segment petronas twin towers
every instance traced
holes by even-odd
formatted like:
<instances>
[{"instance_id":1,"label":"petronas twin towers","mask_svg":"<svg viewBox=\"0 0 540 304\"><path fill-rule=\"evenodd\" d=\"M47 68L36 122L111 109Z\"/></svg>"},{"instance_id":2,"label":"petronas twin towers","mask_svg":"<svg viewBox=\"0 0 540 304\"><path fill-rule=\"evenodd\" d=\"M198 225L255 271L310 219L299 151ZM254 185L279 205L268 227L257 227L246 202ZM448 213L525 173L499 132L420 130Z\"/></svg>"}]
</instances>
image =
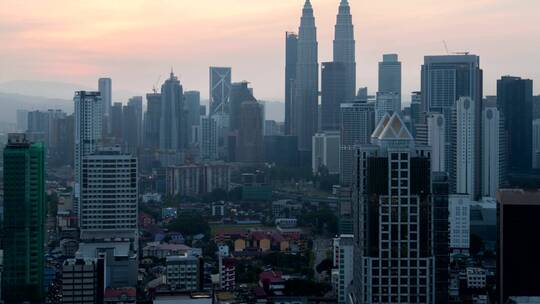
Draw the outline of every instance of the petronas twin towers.
<instances>
[{"instance_id":1,"label":"petronas twin towers","mask_svg":"<svg viewBox=\"0 0 540 304\"><path fill-rule=\"evenodd\" d=\"M286 121L286 125L290 126L289 133L298 137L298 147L300 151L311 152L312 144L312 137L318 130L318 121L319 72L317 32L313 10L310 0L305 1L297 41L292 42L289 35L287 41L287 50L297 48L296 55L296 66L295 75L286 75L286 82L293 80L293 89L287 89L286 96L286 117L291 121ZM350 100L355 96L356 86L356 73L355 50L354 30L348 0L341 0L335 27L335 36L333 44L333 62L340 62L345 66L346 74L346 99Z\"/></svg>"}]
</instances>

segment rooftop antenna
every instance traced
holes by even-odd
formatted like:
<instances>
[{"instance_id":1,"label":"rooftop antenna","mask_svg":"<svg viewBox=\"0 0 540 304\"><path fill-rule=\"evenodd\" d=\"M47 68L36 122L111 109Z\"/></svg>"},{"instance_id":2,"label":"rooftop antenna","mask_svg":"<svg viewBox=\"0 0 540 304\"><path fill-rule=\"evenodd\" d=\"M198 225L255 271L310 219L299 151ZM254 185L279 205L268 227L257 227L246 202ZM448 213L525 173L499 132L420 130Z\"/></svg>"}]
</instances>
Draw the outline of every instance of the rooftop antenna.
<instances>
[{"instance_id":1,"label":"rooftop antenna","mask_svg":"<svg viewBox=\"0 0 540 304\"><path fill-rule=\"evenodd\" d=\"M449 55L449 52L447 44L445 40L442 41L447 55L448 53Z\"/></svg>"},{"instance_id":2,"label":"rooftop antenna","mask_svg":"<svg viewBox=\"0 0 540 304\"><path fill-rule=\"evenodd\" d=\"M161 75L159 75L157 80L154 84L152 89L154 93L157 93L157 89L156 88L161 78Z\"/></svg>"}]
</instances>

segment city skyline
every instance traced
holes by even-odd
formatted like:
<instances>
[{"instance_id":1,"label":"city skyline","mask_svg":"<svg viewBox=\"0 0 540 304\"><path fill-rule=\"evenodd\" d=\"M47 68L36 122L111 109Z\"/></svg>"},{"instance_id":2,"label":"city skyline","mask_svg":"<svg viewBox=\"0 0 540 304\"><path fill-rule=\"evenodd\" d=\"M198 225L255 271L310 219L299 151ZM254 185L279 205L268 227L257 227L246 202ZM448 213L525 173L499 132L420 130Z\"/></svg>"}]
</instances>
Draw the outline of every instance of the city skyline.
<instances>
[{"instance_id":1,"label":"city skyline","mask_svg":"<svg viewBox=\"0 0 540 304\"><path fill-rule=\"evenodd\" d=\"M249 80L260 99L283 101L283 86L284 54L283 35L285 31L296 31L303 1L279 1L254 5L244 0L229 0L216 3L207 0L196 3L177 3L137 1L128 5L120 1L109 3L102 1L74 4L58 1L42 3L32 1L23 3L8 0L3 2L9 9L0 11L0 39L11 42L0 51L1 64L0 83L15 80L49 80L83 84L94 88L97 77L111 77L117 89L133 91L140 95L149 92L159 76L163 80L172 65L186 89L201 91L203 100L207 98L208 66L231 66L234 71L234 81ZM383 53L396 52L403 63L403 100L408 104L410 92L420 88L419 70L424 55L445 54L444 39L450 51L468 51L481 57L481 65L486 67L484 95L495 95L496 81L503 75L517 75L534 80L540 78L540 71L534 71L534 42L529 39L538 30L539 25L519 22L533 17L534 7L540 8L540 3L533 1L481 0L440 3L424 0L412 0L406 5L387 0L376 3L350 2L357 45L357 87L368 86L372 95L377 89L377 65ZM317 25L319 45L319 62L331 60L335 20L340 0L312 0ZM77 17L82 12L100 19L98 24L90 18L83 20ZM220 45L219 52L214 52L212 45ZM503 17L508 26L499 25ZM42 11L51 12L45 16Z\"/></svg>"}]
</instances>

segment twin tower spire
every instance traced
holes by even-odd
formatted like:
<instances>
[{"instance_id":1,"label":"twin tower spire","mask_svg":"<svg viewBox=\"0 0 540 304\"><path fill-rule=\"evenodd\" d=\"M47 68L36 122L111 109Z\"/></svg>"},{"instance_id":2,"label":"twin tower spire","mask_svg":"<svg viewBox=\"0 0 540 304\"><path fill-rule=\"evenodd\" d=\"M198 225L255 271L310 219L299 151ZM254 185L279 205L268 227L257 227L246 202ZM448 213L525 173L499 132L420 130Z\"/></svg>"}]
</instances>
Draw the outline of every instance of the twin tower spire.
<instances>
[{"instance_id":1,"label":"twin tower spire","mask_svg":"<svg viewBox=\"0 0 540 304\"><path fill-rule=\"evenodd\" d=\"M290 108L290 133L297 136L299 151L311 151L312 137L318 130L319 117L318 119L319 78L317 32L311 1L306 0L303 8L297 43L296 73L294 83L294 91L290 105L286 105L286 110ZM348 0L341 0L339 7L335 29L335 35L333 43L333 61L343 63L346 75L345 96L347 100L353 99L356 94L356 71L354 30Z\"/></svg>"}]
</instances>

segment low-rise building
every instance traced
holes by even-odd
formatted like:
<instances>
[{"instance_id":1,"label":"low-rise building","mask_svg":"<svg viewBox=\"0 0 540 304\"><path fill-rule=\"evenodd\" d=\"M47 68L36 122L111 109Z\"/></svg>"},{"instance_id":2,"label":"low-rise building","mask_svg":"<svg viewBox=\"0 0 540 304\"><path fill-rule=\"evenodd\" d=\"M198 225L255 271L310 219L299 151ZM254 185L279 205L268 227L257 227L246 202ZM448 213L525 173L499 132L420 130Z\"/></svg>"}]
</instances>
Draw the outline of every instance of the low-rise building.
<instances>
[{"instance_id":1,"label":"low-rise building","mask_svg":"<svg viewBox=\"0 0 540 304\"><path fill-rule=\"evenodd\" d=\"M201 257L202 255L202 249L198 248L193 248L186 245L180 244L174 244L154 242L149 244L143 248L143 258L151 257L160 258L165 258L169 256L177 256L188 255L192 256Z\"/></svg>"},{"instance_id":2,"label":"low-rise building","mask_svg":"<svg viewBox=\"0 0 540 304\"><path fill-rule=\"evenodd\" d=\"M486 287L486 270L481 268L472 267L468 267L466 270L466 276L467 288L472 289L481 289Z\"/></svg>"},{"instance_id":3,"label":"low-rise building","mask_svg":"<svg viewBox=\"0 0 540 304\"><path fill-rule=\"evenodd\" d=\"M166 259L166 282L172 291L180 292L189 292L200 291L202 288L202 262L200 258L186 254L182 255L174 256L168 256Z\"/></svg>"},{"instance_id":4,"label":"low-rise building","mask_svg":"<svg viewBox=\"0 0 540 304\"><path fill-rule=\"evenodd\" d=\"M104 295L103 295L105 280L104 271L105 263L104 259L88 258L78 257L74 259L67 259L62 266L62 303L67 304L87 304L102 303Z\"/></svg>"}]
</instances>

